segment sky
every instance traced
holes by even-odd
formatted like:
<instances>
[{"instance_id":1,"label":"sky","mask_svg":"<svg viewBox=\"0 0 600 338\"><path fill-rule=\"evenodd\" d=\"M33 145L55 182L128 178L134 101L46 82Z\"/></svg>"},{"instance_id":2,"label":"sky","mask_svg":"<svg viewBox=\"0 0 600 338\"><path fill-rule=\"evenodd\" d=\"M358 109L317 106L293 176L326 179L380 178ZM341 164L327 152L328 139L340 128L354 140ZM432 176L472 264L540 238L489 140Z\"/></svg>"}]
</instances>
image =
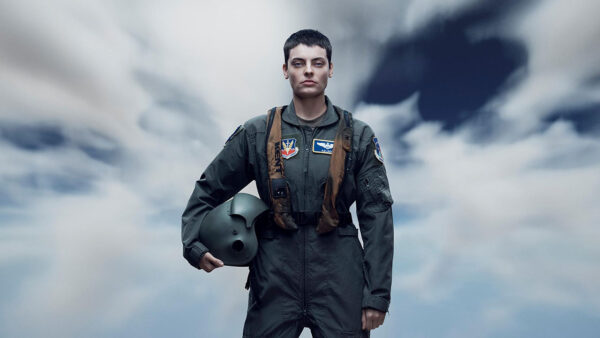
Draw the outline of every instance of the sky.
<instances>
[{"instance_id":1,"label":"sky","mask_svg":"<svg viewBox=\"0 0 600 338\"><path fill-rule=\"evenodd\" d=\"M326 92L331 100L371 125L381 143L394 201L395 244L391 306L384 325L372 332L372 337L440 338L567 337L596 337L600 329L600 209L600 42L600 2L573 0L476 1L472 0L340 1L150 1L0 0L0 291L0 337L240 337L247 303L246 268L226 267L207 274L192 267L181 256L180 217L196 180L238 125L274 106L288 104L292 93L281 72L283 42L291 33L309 26L329 36L333 46L334 73Z\"/></svg>"}]
</instances>

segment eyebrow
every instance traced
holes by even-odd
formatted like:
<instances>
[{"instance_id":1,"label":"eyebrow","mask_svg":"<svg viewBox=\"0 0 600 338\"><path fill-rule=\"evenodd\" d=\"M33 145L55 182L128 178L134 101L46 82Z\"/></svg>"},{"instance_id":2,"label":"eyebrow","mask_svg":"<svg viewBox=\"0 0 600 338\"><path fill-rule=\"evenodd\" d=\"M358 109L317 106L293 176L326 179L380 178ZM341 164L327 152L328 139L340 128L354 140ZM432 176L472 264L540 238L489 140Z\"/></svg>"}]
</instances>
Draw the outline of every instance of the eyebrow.
<instances>
[{"instance_id":1,"label":"eyebrow","mask_svg":"<svg viewBox=\"0 0 600 338\"><path fill-rule=\"evenodd\" d=\"M305 61L306 59L298 57L294 57L296 58L293 58L289 61ZM323 57L317 57L312 59L311 60L311 61L320 60L325 60L325 58Z\"/></svg>"}]
</instances>

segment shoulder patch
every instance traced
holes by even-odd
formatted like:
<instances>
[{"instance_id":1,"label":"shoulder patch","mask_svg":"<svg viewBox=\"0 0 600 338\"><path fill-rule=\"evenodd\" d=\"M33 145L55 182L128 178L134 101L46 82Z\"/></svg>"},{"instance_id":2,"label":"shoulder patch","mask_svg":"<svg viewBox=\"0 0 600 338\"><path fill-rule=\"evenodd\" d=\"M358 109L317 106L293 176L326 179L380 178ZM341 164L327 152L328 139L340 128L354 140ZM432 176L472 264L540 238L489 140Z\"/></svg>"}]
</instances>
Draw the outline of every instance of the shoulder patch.
<instances>
[{"instance_id":1,"label":"shoulder patch","mask_svg":"<svg viewBox=\"0 0 600 338\"><path fill-rule=\"evenodd\" d=\"M239 125L227 140L225 143L225 144L229 143L232 139L244 129L242 125Z\"/></svg>"},{"instance_id":2,"label":"shoulder patch","mask_svg":"<svg viewBox=\"0 0 600 338\"><path fill-rule=\"evenodd\" d=\"M374 154L377 160L378 160L382 163L384 163L383 155L382 152L381 147L378 141L377 137L373 137L373 142L375 147L374 152Z\"/></svg>"},{"instance_id":3,"label":"shoulder patch","mask_svg":"<svg viewBox=\"0 0 600 338\"><path fill-rule=\"evenodd\" d=\"M333 151L334 142L333 140L313 139L313 144L312 149L313 153L318 153L331 155Z\"/></svg>"}]
</instances>

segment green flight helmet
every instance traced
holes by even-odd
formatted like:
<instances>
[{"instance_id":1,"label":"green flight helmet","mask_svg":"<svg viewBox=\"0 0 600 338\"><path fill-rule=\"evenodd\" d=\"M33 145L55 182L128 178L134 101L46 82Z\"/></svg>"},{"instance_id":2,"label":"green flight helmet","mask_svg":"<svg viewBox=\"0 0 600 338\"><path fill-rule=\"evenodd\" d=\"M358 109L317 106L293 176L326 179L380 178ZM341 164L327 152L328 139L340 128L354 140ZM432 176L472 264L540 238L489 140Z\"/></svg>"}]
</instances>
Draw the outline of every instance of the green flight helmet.
<instances>
[{"instance_id":1,"label":"green flight helmet","mask_svg":"<svg viewBox=\"0 0 600 338\"><path fill-rule=\"evenodd\" d=\"M208 249L211 254L222 261L225 265L234 266L248 266L250 262L256 254L258 249L258 243L255 230L255 224L265 219L266 213L269 209L267 205L260 199L252 195L244 193L238 193L231 199L218 206L209 212L200 225L198 238Z\"/></svg>"}]
</instances>

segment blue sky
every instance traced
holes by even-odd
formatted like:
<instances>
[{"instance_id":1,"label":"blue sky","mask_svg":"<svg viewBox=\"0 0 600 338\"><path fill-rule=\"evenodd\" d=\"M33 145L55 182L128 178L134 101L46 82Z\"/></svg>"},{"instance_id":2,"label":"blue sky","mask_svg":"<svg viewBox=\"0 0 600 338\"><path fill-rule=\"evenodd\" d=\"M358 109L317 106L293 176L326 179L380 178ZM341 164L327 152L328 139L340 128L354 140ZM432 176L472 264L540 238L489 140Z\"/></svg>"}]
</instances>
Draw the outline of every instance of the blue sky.
<instances>
[{"instance_id":1,"label":"blue sky","mask_svg":"<svg viewBox=\"0 0 600 338\"><path fill-rule=\"evenodd\" d=\"M326 91L331 99L371 125L381 142L395 202L395 247L392 303L385 325L372 332L373 337L439 338L470 337L596 337L600 329L599 245L600 153L600 42L599 4L584 0L486 1L465 0L353 1L304 2L245 1L88 1L56 0L49 2L0 2L0 206L0 337L240 337L247 303L244 268L224 268L207 275L190 267L181 255L180 216L197 178L237 125L273 106L289 103L291 91L281 72L283 42L293 31L310 26L327 34L333 43L334 76Z\"/></svg>"}]
</instances>

